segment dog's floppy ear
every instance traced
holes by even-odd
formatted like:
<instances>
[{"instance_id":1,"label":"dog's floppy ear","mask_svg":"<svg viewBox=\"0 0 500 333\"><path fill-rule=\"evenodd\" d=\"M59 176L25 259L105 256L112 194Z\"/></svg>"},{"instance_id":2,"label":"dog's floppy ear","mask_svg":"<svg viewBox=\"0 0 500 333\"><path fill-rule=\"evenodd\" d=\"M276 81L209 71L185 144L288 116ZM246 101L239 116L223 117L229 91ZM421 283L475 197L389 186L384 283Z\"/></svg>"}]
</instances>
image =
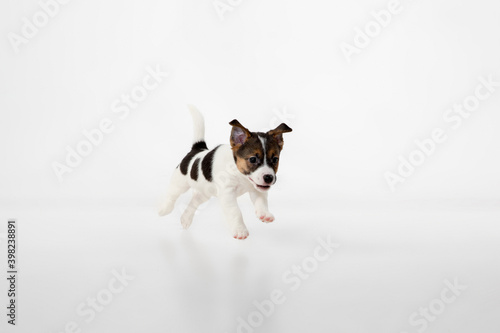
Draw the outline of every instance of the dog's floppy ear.
<instances>
[{"instance_id":1,"label":"dog's floppy ear","mask_svg":"<svg viewBox=\"0 0 500 333\"><path fill-rule=\"evenodd\" d=\"M230 140L231 145L233 148L241 145L244 144L251 135L251 132L246 128L242 125L240 124L238 120L234 119L229 123L232 127L232 129L231 133Z\"/></svg>"},{"instance_id":2,"label":"dog's floppy ear","mask_svg":"<svg viewBox=\"0 0 500 333\"><path fill-rule=\"evenodd\" d=\"M289 126L284 123L281 123L279 126L274 129L267 132L267 134L268 134L274 137L278 143L281 150L283 147L283 139L282 134L288 132L292 132L292 130Z\"/></svg>"}]
</instances>

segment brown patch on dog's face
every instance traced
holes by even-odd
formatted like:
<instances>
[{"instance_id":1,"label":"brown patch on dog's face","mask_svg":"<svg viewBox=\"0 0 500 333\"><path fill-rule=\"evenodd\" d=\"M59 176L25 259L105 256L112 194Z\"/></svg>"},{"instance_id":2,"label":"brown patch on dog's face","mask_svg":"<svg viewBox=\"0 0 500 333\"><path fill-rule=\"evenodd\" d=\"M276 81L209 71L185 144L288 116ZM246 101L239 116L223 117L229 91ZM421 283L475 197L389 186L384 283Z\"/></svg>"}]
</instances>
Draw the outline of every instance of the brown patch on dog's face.
<instances>
[{"instance_id":1,"label":"brown patch on dog's face","mask_svg":"<svg viewBox=\"0 0 500 333\"><path fill-rule=\"evenodd\" d=\"M234 146L232 149L236 164L240 172L246 175L248 175L252 173L263 164L264 158L264 154L262 145L258 137L257 133L250 133L250 137L240 146Z\"/></svg>"},{"instance_id":2,"label":"brown patch on dog's face","mask_svg":"<svg viewBox=\"0 0 500 333\"><path fill-rule=\"evenodd\" d=\"M245 175L250 175L263 165L270 167L276 175L279 164L279 156L283 146L283 142L282 133L289 132L293 130L283 123L273 130L266 133L256 132L251 132L236 120L236 119L230 122L233 127L231 133L230 141L236 165L239 171Z\"/></svg>"},{"instance_id":3,"label":"brown patch on dog's face","mask_svg":"<svg viewBox=\"0 0 500 333\"><path fill-rule=\"evenodd\" d=\"M278 169L279 163L279 159L280 153L282 149L282 145L280 146L277 139L273 136L266 133L265 136L265 141L266 145L265 149L266 153L266 159L267 165L271 167L274 171L275 175L276 174Z\"/></svg>"}]
</instances>

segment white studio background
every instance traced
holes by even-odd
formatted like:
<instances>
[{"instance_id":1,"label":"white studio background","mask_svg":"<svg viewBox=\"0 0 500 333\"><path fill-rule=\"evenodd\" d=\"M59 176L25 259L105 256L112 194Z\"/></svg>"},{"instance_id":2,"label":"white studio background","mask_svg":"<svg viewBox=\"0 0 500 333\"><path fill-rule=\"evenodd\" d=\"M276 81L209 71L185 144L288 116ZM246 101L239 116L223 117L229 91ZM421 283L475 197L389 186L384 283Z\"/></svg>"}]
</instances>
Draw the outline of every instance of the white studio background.
<instances>
[{"instance_id":1,"label":"white studio background","mask_svg":"<svg viewBox=\"0 0 500 333\"><path fill-rule=\"evenodd\" d=\"M411 1L400 4L403 9L377 37L348 63L340 48L342 42L353 44L354 27L362 27L373 18L369 12L386 8L387 3L315 2L243 2L221 20L210 1L127 2L83 3L74 1L61 7L60 12L16 53L6 37L2 39L2 96L1 147L5 162L0 166L2 173L1 200L7 204L18 204L30 199L50 204L68 200L103 202L124 199L129 203L153 204L166 185L170 171L190 147L191 125L185 104L195 104L206 115L208 145L226 142L230 127L227 123L235 117L251 129L269 128L276 110L286 109L295 132L287 136L281 175L292 178L296 190L310 197L325 188L331 196L359 198L430 198L499 199L498 149L500 133L495 130L499 117L500 94L493 94L464 122L406 182L398 185L397 194L392 194L384 178L384 172L397 170L399 154L407 156L416 147L413 140L429 138L433 128L447 126L442 119L444 111L473 93L479 77L491 75L500 80L499 45L495 40L500 23L497 19L500 8L488 1L431 2ZM51 165L54 161L64 162L67 146L75 147L83 139L82 130L92 130L106 116L116 123L114 131L59 184ZM141 83L147 66L158 66L171 75L122 121L111 110L112 103ZM39 9L37 2L5 2L2 10L3 34L20 33L23 16L29 17Z\"/></svg>"},{"instance_id":2,"label":"white studio background","mask_svg":"<svg viewBox=\"0 0 500 333\"><path fill-rule=\"evenodd\" d=\"M136 207L153 214L165 190L172 171L191 147L192 125L186 104L196 105L205 116L208 147L228 142L231 120L235 118L253 131L268 129L284 121L294 130L286 134L276 188L270 195L271 204L286 210L302 209L303 224L312 219L321 228L335 227L335 220L325 219L341 211L360 211L397 208L409 210L408 217L420 208L436 210L446 217L446 211L495 212L499 207L500 125L500 4L493 1L410 0L390 1L228 1L196 0L95 1L3 0L0 7L0 157L0 216L3 220L29 212L36 224L37 213L58 214L62 209L89 212ZM53 163L66 164L67 148L73 149L107 118L113 127L70 171L58 176ZM407 159L419 149L417 144L430 138L437 127L447 139L439 142L407 176L391 188L386 173L398 174L401 158ZM161 72L145 97L127 109L121 99L140 87L151 72ZM481 230L493 237L498 236L498 227L493 222ZM464 117L450 110L464 103L470 103ZM420 220L409 218L405 225L416 228ZM63 325L46 324L59 332ZM36 230L43 235L48 231L39 225ZM489 323L483 332L496 331ZM43 17L43 7L53 15ZM55 230L56 235L64 239L65 233ZM358 32L368 28L370 36ZM281 331L280 325L268 327Z\"/></svg>"}]
</instances>

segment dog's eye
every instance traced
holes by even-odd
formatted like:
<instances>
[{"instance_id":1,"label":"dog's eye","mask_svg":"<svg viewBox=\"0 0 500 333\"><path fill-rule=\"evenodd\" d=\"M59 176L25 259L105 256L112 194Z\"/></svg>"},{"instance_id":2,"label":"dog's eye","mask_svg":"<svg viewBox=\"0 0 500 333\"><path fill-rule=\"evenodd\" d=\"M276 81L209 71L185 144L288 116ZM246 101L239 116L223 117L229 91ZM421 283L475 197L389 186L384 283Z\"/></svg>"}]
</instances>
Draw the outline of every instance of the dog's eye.
<instances>
[{"instance_id":1,"label":"dog's eye","mask_svg":"<svg viewBox=\"0 0 500 333\"><path fill-rule=\"evenodd\" d=\"M257 162L257 158L254 156L249 158L249 162L253 164Z\"/></svg>"},{"instance_id":2,"label":"dog's eye","mask_svg":"<svg viewBox=\"0 0 500 333\"><path fill-rule=\"evenodd\" d=\"M273 164L276 164L278 161L278 157L273 157L271 161L272 161Z\"/></svg>"}]
</instances>

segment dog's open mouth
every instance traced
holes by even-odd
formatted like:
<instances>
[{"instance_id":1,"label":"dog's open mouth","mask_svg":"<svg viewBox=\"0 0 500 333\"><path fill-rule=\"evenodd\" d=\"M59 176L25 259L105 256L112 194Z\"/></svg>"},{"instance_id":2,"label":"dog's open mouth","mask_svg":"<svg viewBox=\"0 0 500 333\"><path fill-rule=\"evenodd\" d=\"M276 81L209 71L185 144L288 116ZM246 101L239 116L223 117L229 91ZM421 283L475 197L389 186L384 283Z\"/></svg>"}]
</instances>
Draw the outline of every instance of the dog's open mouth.
<instances>
[{"instance_id":1,"label":"dog's open mouth","mask_svg":"<svg viewBox=\"0 0 500 333\"><path fill-rule=\"evenodd\" d=\"M268 190L272 187L269 185L260 185L256 183L253 179L249 178L257 188L266 191L264 190Z\"/></svg>"}]
</instances>

